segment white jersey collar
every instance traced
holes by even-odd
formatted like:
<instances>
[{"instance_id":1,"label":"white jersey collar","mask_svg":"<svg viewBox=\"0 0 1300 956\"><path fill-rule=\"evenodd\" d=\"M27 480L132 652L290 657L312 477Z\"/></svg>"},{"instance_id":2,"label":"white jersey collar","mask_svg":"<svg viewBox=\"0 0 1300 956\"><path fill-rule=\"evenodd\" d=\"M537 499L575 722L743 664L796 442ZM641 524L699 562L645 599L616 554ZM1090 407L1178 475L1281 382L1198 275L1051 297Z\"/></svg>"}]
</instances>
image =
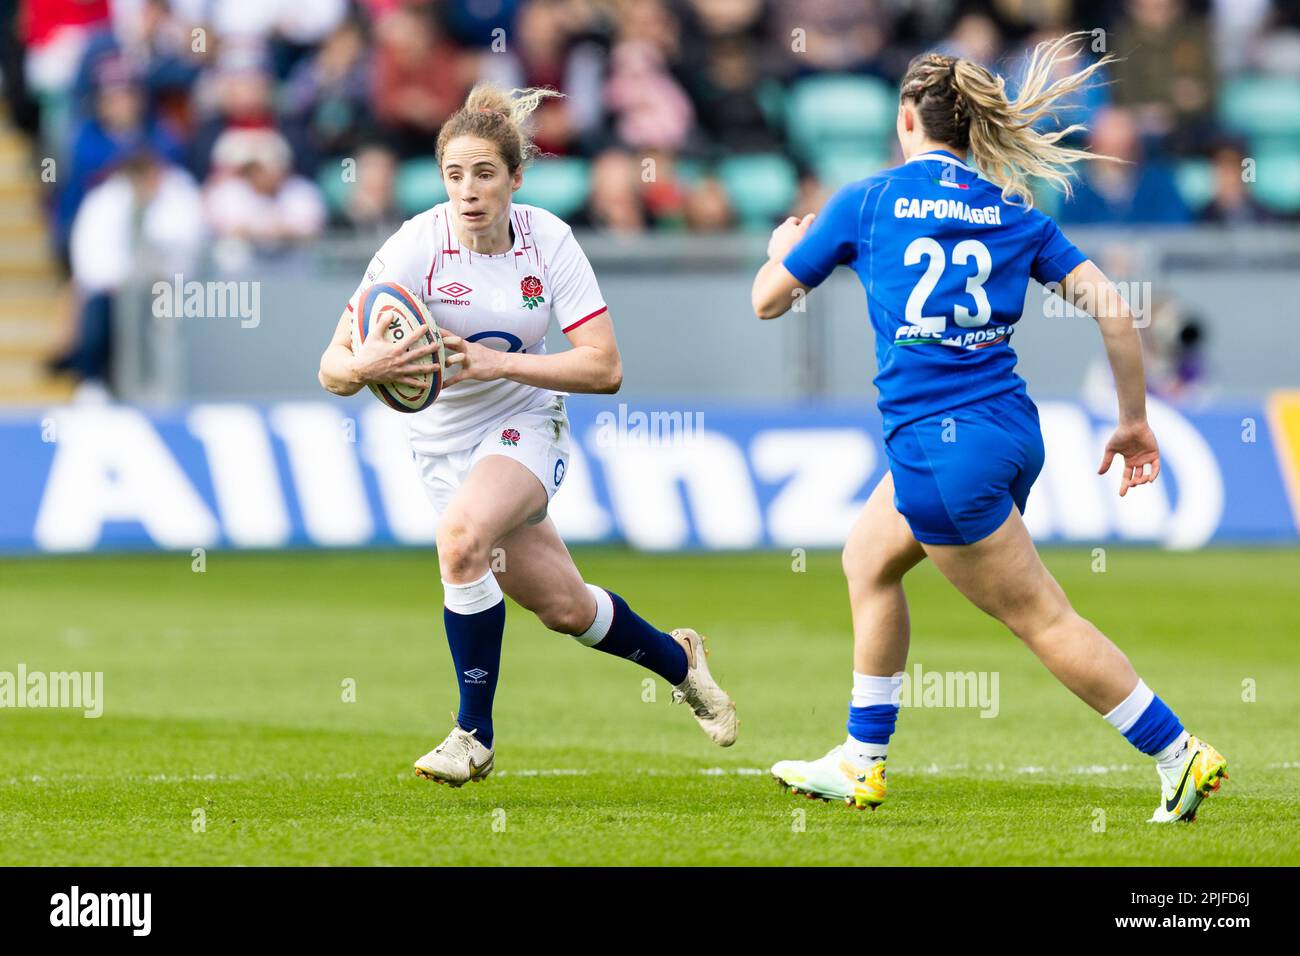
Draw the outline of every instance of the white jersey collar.
<instances>
[{"instance_id":1,"label":"white jersey collar","mask_svg":"<svg viewBox=\"0 0 1300 956\"><path fill-rule=\"evenodd\" d=\"M907 160L908 163L924 160L932 160L944 162L958 167L969 172L976 173L974 169L954 156L946 152L940 151L932 151L916 155Z\"/></svg>"}]
</instances>

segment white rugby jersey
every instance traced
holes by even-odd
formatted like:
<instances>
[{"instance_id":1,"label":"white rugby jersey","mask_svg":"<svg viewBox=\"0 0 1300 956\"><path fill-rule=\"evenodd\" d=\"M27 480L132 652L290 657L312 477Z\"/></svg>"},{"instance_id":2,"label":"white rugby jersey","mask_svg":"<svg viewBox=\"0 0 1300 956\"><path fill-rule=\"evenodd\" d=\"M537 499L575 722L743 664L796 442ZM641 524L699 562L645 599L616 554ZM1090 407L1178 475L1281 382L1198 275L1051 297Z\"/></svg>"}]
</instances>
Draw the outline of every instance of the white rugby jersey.
<instances>
[{"instance_id":1,"label":"white rugby jersey","mask_svg":"<svg viewBox=\"0 0 1300 956\"><path fill-rule=\"evenodd\" d=\"M406 221L383 245L371 261L347 308L355 311L361 291L376 282L397 282L422 298L438 326L464 338L503 351L545 354L545 336L552 319L566 333L604 312L606 307L591 266L566 223L542 208L515 203L509 209L515 244L508 252L487 256L462 247L452 224L449 203L442 203ZM514 413L545 405L558 392L502 379L489 382L465 380L444 391L427 410L407 415L412 448L422 453L437 454L471 447L481 440L485 428Z\"/></svg>"}]
</instances>

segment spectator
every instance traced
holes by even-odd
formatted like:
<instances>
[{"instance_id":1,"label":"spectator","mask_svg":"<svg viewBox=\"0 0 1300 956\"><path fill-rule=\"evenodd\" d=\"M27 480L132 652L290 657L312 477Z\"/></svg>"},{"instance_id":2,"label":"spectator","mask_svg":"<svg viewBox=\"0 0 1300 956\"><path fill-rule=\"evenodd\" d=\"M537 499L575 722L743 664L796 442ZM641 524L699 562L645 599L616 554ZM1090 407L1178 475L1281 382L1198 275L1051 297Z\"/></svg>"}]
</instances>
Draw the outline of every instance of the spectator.
<instances>
[{"instance_id":1,"label":"spectator","mask_svg":"<svg viewBox=\"0 0 1300 956\"><path fill-rule=\"evenodd\" d=\"M374 114L386 128L389 143L402 159L432 154L438 129L461 104L473 78L474 62L442 35L441 28L429 14L407 7L400 7L382 16L376 25L376 45L371 103Z\"/></svg>"},{"instance_id":2,"label":"spectator","mask_svg":"<svg viewBox=\"0 0 1300 956\"><path fill-rule=\"evenodd\" d=\"M333 157L352 154L373 125L368 121L369 65L365 41L360 26L354 21L345 21L329 36L315 53L299 62L285 84L282 101L282 112L287 122L309 139L317 155Z\"/></svg>"},{"instance_id":3,"label":"spectator","mask_svg":"<svg viewBox=\"0 0 1300 956\"><path fill-rule=\"evenodd\" d=\"M326 207L314 183L293 173L289 145L277 132L262 130L230 130L219 140L214 151L214 178L205 188L205 203L208 219L219 238L246 241L260 253L275 253L317 236L326 224Z\"/></svg>"},{"instance_id":4,"label":"spectator","mask_svg":"<svg viewBox=\"0 0 1300 956\"><path fill-rule=\"evenodd\" d=\"M574 32L583 26L571 22L574 7L565 0L534 0L522 7L510 45L503 52L490 54L483 60L483 77L507 88L547 87L563 93L565 97L545 99L533 115L533 139L542 154L568 155L593 142L599 134L604 111L601 106L601 89L605 64L604 52L593 42L573 43Z\"/></svg>"},{"instance_id":5,"label":"spectator","mask_svg":"<svg viewBox=\"0 0 1300 956\"><path fill-rule=\"evenodd\" d=\"M1204 17L1187 10L1183 0L1128 0L1128 16L1115 30L1114 49L1121 57L1113 66L1115 104L1132 109L1142 136L1177 152L1189 152L1204 131L1212 110L1215 75L1208 26Z\"/></svg>"},{"instance_id":6,"label":"spectator","mask_svg":"<svg viewBox=\"0 0 1300 956\"><path fill-rule=\"evenodd\" d=\"M114 294L132 277L166 278L189 269L198 254L204 235L201 195L189 174L146 146L125 157L107 179L89 192L77 213L72 229L71 246L72 277L81 306L78 338L70 349L51 363L52 371L73 371L81 381L108 385L112 358Z\"/></svg>"},{"instance_id":7,"label":"spectator","mask_svg":"<svg viewBox=\"0 0 1300 956\"><path fill-rule=\"evenodd\" d=\"M1159 162L1145 160L1136 122L1130 112L1118 108L1111 108L1099 113L1092 135L1091 149L1099 155L1116 159L1120 162L1100 158L1089 163L1082 170L1072 199L1063 204L1059 218L1062 223L1123 225L1184 224L1190 220L1191 214L1178 191L1172 173Z\"/></svg>"},{"instance_id":8,"label":"spectator","mask_svg":"<svg viewBox=\"0 0 1300 956\"><path fill-rule=\"evenodd\" d=\"M604 93L604 101L610 112L616 140L633 151L657 150L678 151L687 144L694 122L694 113L689 99L669 70L669 57L678 51L677 23L659 0L631 0L610 57L610 70Z\"/></svg>"},{"instance_id":9,"label":"spectator","mask_svg":"<svg viewBox=\"0 0 1300 956\"><path fill-rule=\"evenodd\" d=\"M631 234L643 232L647 228L648 216L640 195L640 183L637 160L629 153L620 149L609 149L599 155L592 163L591 170L590 191L583 221L589 227L618 233Z\"/></svg>"},{"instance_id":10,"label":"spectator","mask_svg":"<svg viewBox=\"0 0 1300 956\"><path fill-rule=\"evenodd\" d=\"M770 126L759 97L759 88L763 79L757 45L746 37L735 36L717 39L707 47L706 58L693 86L692 93L701 126L715 152L724 150L736 152L777 150L781 144L781 136Z\"/></svg>"},{"instance_id":11,"label":"spectator","mask_svg":"<svg viewBox=\"0 0 1300 956\"><path fill-rule=\"evenodd\" d=\"M274 107L274 77L268 66L264 51L260 47L241 43L224 51L214 79L217 99L216 111L200 124L190 150L190 167L199 181L207 180L211 171L215 144L226 131L258 129L281 132L289 140L294 161L299 171L310 175L315 169L315 156L306 140L295 131L281 131Z\"/></svg>"},{"instance_id":12,"label":"spectator","mask_svg":"<svg viewBox=\"0 0 1300 956\"><path fill-rule=\"evenodd\" d=\"M687 195L685 211L687 228L692 232L703 233L721 232L733 228L734 218L730 202L723 184L716 177L710 176L701 180Z\"/></svg>"},{"instance_id":13,"label":"spectator","mask_svg":"<svg viewBox=\"0 0 1300 956\"><path fill-rule=\"evenodd\" d=\"M77 209L88 191L112 165L145 143L169 161L181 162L183 148L162 126L148 116L144 90L124 57L118 54L98 58L93 79L94 87L93 114L79 124L73 136L65 181L56 203L55 239L60 251L66 250L69 235Z\"/></svg>"},{"instance_id":14,"label":"spectator","mask_svg":"<svg viewBox=\"0 0 1300 956\"><path fill-rule=\"evenodd\" d=\"M805 0L800 3L778 3L773 11L772 43L775 63L780 74L788 78L796 78L822 72L867 72L879 75L902 75L913 51L890 48L897 5L884 0Z\"/></svg>"},{"instance_id":15,"label":"spectator","mask_svg":"<svg viewBox=\"0 0 1300 956\"><path fill-rule=\"evenodd\" d=\"M397 161L391 151L380 145L372 144L361 148L356 157L356 182L349 195L342 211L342 223L356 231L373 234L384 239L399 227L404 217L398 207L395 192Z\"/></svg>"},{"instance_id":16,"label":"spectator","mask_svg":"<svg viewBox=\"0 0 1300 956\"><path fill-rule=\"evenodd\" d=\"M991 70L996 70L996 62L1001 46L1001 37L997 26L991 18L983 13L969 13L960 17L947 37L937 47L937 52L973 61Z\"/></svg>"},{"instance_id":17,"label":"spectator","mask_svg":"<svg viewBox=\"0 0 1300 956\"><path fill-rule=\"evenodd\" d=\"M1212 199L1199 216L1203 222L1227 225L1246 225L1271 221L1275 218L1272 213L1256 201L1250 193L1245 176L1245 155L1240 146L1230 141L1221 141L1213 152L1212 161L1214 190Z\"/></svg>"}]
</instances>

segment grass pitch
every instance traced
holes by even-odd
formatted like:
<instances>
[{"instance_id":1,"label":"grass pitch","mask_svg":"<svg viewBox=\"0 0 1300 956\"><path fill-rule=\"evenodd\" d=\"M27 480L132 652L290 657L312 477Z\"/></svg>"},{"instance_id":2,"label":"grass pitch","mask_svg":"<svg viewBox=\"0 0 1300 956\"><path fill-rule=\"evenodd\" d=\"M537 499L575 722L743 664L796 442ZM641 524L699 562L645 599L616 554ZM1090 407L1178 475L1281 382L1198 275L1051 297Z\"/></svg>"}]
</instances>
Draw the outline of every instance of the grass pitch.
<instances>
[{"instance_id":1,"label":"grass pitch","mask_svg":"<svg viewBox=\"0 0 1300 956\"><path fill-rule=\"evenodd\" d=\"M1158 788L1152 765L1056 682L1014 638L967 604L926 564L907 578L913 618L912 661L928 671L997 671L1000 709L991 720L972 708L904 708L890 751L890 799L874 814L782 793L763 769L782 757L816 757L843 738L851 667L848 604L835 554L813 554L799 574L787 554L651 556L601 549L575 552L586 579L613 587L660 627L692 626L710 635L712 670L739 703L742 737L727 751L711 746L684 707L671 707L668 686L631 663L586 650L511 606L497 700L497 772L486 782L452 790L415 778L410 763L444 736L456 687L442 632L436 561L431 553L208 554L206 573L192 573L189 554L0 561L0 671L103 671L105 706L98 720L70 710L0 709L0 864L598 864L1039 864L1300 864L1300 742L1295 731L1300 689L1297 551L1172 553L1110 549L1106 573L1094 573L1089 551L1049 551L1047 561L1079 608L1124 648L1153 689L1230 758L1230 780L1189 826L1148 827Z\"/></svg>"}]
</instances>

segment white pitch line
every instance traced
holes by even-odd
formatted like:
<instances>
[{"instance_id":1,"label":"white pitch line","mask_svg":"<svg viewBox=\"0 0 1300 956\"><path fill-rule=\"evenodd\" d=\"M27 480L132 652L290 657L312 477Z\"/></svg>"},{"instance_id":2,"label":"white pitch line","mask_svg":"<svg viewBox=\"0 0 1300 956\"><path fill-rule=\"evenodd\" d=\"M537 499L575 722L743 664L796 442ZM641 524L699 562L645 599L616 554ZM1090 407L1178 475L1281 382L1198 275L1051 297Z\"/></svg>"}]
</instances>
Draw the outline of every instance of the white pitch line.
<instances>
[{"instance_id":1,"label":"white pitch line","mask_svg":"<svg viewBox=\"0 0 1300 956\"><path fill-rule=\"evenodd\" d=\"M365 779L367 774L352 772L331 774L311 773L300 774L268 772L260 774L153 774L122 777L118 775L76 773L53 776L33 775L0 779L0 787L75 781L104 781L148 783L204 783L264 782L268 780L313 781ZM932 764L915 767L890 767L894 773L934 775L947 773L996 772L1035 775L1113 774L1150 771L1151 764L1098 764L1067 767L1013 766L1002 764ZM748 777L769 775L770 771L764 767L711 767L686 770L668 770L645 768L628 771L608 771L578 768L525 768L496 770L494 777L578 777L626 775L665 777L730 776ZM1257 768L1267 771L1300 769L1300 761L1282 761L1265 764ZM407 779L404 772L398 779Z\"/></svg>"}]
</instances>

